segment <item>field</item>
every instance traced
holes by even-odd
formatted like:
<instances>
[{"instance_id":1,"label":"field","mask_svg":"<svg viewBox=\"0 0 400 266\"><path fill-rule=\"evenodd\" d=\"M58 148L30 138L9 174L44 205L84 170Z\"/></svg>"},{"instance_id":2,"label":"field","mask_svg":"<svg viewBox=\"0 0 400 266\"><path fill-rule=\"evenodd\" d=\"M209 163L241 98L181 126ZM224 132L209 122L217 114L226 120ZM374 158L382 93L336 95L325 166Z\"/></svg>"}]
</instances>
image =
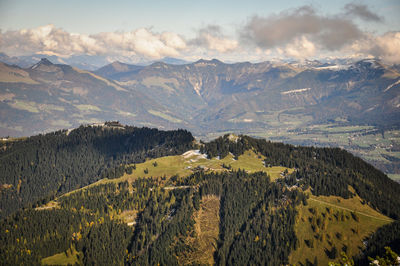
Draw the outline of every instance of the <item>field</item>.
<instances>
[{"instance_id":1,"label":"field","mask_svg":"<svg viewBox=\"0 0 400 266\"><path fill-rule=\"evenodd\" d=\"M149 113L155 116L161 117L162 118L168 121L175 123L180 123L183 121L179 119L171 116L167 114L153 110L148 110Z\"/></svg>"},{"instance_id":2,"label":"field","mask_svg":"<svg viewBox=\"0 0 400 266\"><path fill-rule=\"evenodd\" d=\"M400 174L388 174L388 176L392 179L396 181L400 181Z\"/></svg>"},{"instance_id":3,"label":"field","mask_svg":"<svg viewBox=\"0 0 400 266\"><path fill-rule=\"evenodd\" d=\"M74 247L69 248L66 252L62 252L46 258L42 259L41 263L44 265L73 265L79 262L78 257L79 253L76 251Z\"/></svg>"},{"instance_id":4,"label":"field","mask_svg":"<svg viewBox=\"0 0 400 266\"><path fill-rule=\"evenodd\" d=\"M192 150L181 155L169 156L148 160L144 163L136 164L136 169L134 169L130 175L125 173L122 177L115 179L103 179L81 189L110 182L120 183L126 181L130 182L140 177L164 177L168 178L177 175L181 177L189 176L191 174L198 168L211 172L229 171L223 165L230 167L234 170L242 169L250 172L264 171L270 176L271 180L274 180L281 177L281 174L287 169L289 174L295 170L280 166L265 167L263 161L265 157L252 151L247 151L236 160L232 154L230 154L224 158L220 159L216 157L208 160L205 156L197 151ZM66 193L65 196L80 190L79 189L72 192Z\"/></svg>"},{"instance_id":5,"label":"field","mask_svg":"<svg viewBox=\"0 0 400 266\"><path fill-rule=\"evenodd\" d=\"M195 169L199 167L207 171L224 171L228 170L222 166L224 165L230 167L234 170L243 169L249 172L263 171L268 173L272 180L280 177L281 173L287 169L290 174L293 170L281 166L265 167L263 161L265 157L259 154L256 154L252 151L247 151L236 160L232 154L230 154L224 158L221 159L216 157L211 159L208 159L203 155L195 151L190 151L182 155L165 157L149 160L144 163L136 165L136 168L131 175L124 175L121 179L125 179L141 177L158 176L164 176L169 177L175 175L181 176L181 177L190 175L193 171ZM147 173L144 172L147 168Z\"/></svg>"},{"instance_id":6,"label":"field","mask_svg":"<svg viewBox=\"0 0 400 266\"><path fill-rule=\"evenodd\" d=\"M362 203L362 200L358 196L348 199L344 199L340 197L334 196L327 197L323 196L318 197L310 195L307 206L301 205L298 209L299 213L296 219L295 231L299 239L299 245L296 250L292 251L289 258L291 264L305 265L309 262L314 263L317 256L319 265L327 265L329 261L338 261L341 252L345 252L349 256L353 256L359 253L364 247L364 239L373 233L379 227L391 222L391 219L377 212L367 205Z\"/></svg>"}]
</instances>

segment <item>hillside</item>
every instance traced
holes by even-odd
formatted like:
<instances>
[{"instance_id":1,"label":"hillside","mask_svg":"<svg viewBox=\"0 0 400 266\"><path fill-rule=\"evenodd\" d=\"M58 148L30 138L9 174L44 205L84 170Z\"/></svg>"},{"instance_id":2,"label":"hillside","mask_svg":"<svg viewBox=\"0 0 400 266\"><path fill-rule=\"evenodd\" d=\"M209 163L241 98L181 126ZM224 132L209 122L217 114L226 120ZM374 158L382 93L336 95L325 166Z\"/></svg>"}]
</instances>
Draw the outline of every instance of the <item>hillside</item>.
<instances>
[{"instance_id":1,"label":"hillside","mask_svg":"<svg viewBox=\"0 0 400 266\"><path fill-rule=\"evenodd\" d=\"M205 126L214 125L215 129L220 129L219 123L211 123L218 121L224 123L224 128L259 128L270 123L265 117L277 111L285 115L293 115L292 110L297 110L296 114L304 116L301 122L307 122L306 117L311 118L314 122L318 122L343 118L355 124L369 123L382 126L398 125L397 114L398 92L398 86L397 82L400 76L396 69L374 60L363 60L353 64L341 65L316 63L311 65L294 63L266 62L256 64L244 63L226 64L218 60L200 60L191 64L183 65L171 65L160 62L141 68L127 65L117 68L110 65L101 69L95 73L114 79L130 88L142 91L152 99L170 108L171 113L180 114L179 119L187 121L191 118ZM179 106L173 99L177 97L182 100ZM110 73L102 70L107 68L114 68ZM198 126L197 131L202 128Z\"/></svg>"},{"instance_id":2,"label":"hillside","mask_svg":"<svg viewBox=\"0 0 400 266\"><path fill-rule=\"evenodd\" d=\"M180 153L193 146L193 140L192 134L184 130L168 131L161 131L154 129L125 126L114 122L109 122L102 125L82 126L71 131L65 130L2 143L0 154L0 181L1 185L0 196L0 217L4 217L16 211L20 208L29 206L37 202L90 184L102 178L117 178L124 174L124 169L121 164L143 162L146 158L150 158Z\"/></svg>"},{"instance_id":3,"label":"hillside","mask_svg":"<svg viewBox=\"0 0 400 266\"><path fill-rule=\"evenodd\" d=\"M56 149L46 153L36 152L42 169L55 160L60 173L68 171L59 160L63 158L83 158L89 155L79 153L81 148L101 147L103 173L86 180L65 174L64 182L80 181L69 189L59 191L50 198L42 191L43 199L2 219L0 237L0 260L6 264L65 264L69 263L105 265L117 264L132 265L182 265L192 263L225 265L258 264L319 263L325 264L329 261L339 261L341 250L361 264L365 264L366 256L383 255L384 246L389 246L396 252L400 252L400 186L369 164L341 149L298 147L244 136L226 135L207 143L195 143L190 133L185 131L160 131L152 129L122 126L116 123L108 123L107 126L82 127L67 134L60 132L17 141L4 148L1 165L17 165L20 160L30 161L18 144L24 141L37 150L47 150L50 138ZM22 182L6 187L2 181L2 196L9 189L37 183L36 171L16 173L25 175ZM77 147L68 144L74 137L84 138ZM59 184L55 176L45 182ZM72 153L63 154L65 147ZM33 197L24 200L35 202ZM87 177L94 173L87 170ZM87 165L86 169L96 167Z\"/></svg>"},{"instance_id":4,"label":"hillside","mask_svg":"<svg viewBox=\"0 0 400 266\"><path fill-rule=\"evenodd\" d=\"M400 178L399 83L400 75L397 68L372 59L355 62L291 62L265 62L253 64L248 62L227 64L215 59L177 65L160 62L145 66L138 66L115 62L92 72L61 64L52 64L47 58L29 67L22 68L5 64L0 64L0 135L18 137L76 127L81 124L100 122L106 120L118 120L126 124L155 127L163 129L185 128L201 139L210 140L229 132L245 134L298 145L342 147L363 158L395 179Z\"/></svg>"},{"instance_id":5,"label":"hillside","mask_svg":"<svg viewBox=\"0 0 400 266\"><path fill-rule=\"evenodd\" d=\"M147 106L156 112L161 112L165 109L158 105L138 91L132 92L122 87L115 82L94 74L68 65L54 64L47 59L43 59L29 68L21 68L0 63L0 114L1 118L0 131L1 136L26 136L67 128L73 128L83 124L114 120L134 118L141 125L151 125L146 121L151 121L162 126L163 120L146 112Z\"/></svg>"}]
</instances>

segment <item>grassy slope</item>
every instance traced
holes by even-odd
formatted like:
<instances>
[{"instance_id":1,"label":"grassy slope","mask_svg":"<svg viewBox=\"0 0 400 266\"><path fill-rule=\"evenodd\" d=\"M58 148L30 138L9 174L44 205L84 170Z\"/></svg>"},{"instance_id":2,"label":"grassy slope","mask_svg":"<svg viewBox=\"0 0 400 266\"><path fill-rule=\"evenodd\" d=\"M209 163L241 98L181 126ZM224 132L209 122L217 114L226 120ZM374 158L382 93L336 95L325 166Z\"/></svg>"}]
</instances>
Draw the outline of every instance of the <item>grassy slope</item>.
<instances>
[{"instance_id":1,"label":"grassy slope","mask_svg":"<svg viewBox=\"0 0 400 266\"><path fill-rule=\"evenodd\" d=\"M379 227L392 221L390 219L362 203L362 199L357 196L350 199L345 199L333 196L327 197L323 196L317 197L311 195L307 206L300 206L295 228L299 241L299 247L290 256L290 262L294 264L304 263L308 260L314 263L314 258L318 256L318 262L323 265L332 260L327 257L325 250L331 250L334 245L340 254L344 246L347 246L347 254L354 255L358 253L363 246L362 241ZM222 159L217 158L207 159L196 153L191 153L184 155L170 156L149 160L136 166L131 175L126 174L120 178L111 180L103 179L89 186L94 186L102 183L132 181L139 177L162 176L170 177L176 175L183 177L191 174L194 168L201 166L208 171L227 171L221 164L229 165L234 169L244 169L249 172L264 171L270 175L272 180L278 179L286 168L277 166L266 168L263 164L264 157L251 151L247 151L236 160L230 154ZM193 247L194 251L178 259L184 264L190 263L213 264L213 258L212 254L215 250L215 240L218 236L219 211L219 199L210 197L202 199L201 208L195 215L195 237L187 239L189 245ZM118 217L133 226L136 213L127 211L119 215ZM319 226L314 232L311 226L311 221L314 216L320 217L324 226ZM304 240L312 240L314 247L309 247ZM61 260L64 253L54 255ZM309 208L315 208L315 215L310 212ZM354 219L350 213L354 212L358 218ZM144 169L148 169L148 174L144 173ZM289 173L294 169L288 169ZM157 166L153 165L157 161Z\"/></svg>"},{"instance_id":2,"label":"grassy slope","mask_svg":"<svg viewBox=\"0 0 400 266\"><path fill-rule=\"evenodd\" d=\"M400 130L397 129L385 130L384 136L378 127L363 125L354 125L342 117L337 117L335 122L323 124L318 124L312 123L313 118L302 114L301 108L297 114L294 109L289 109L273 112L257 112L252 114L246 113L242 117L250 117L256 122L267 123L268 127L254 127L250 130L243 129L237 129L237 133L264 138L268 140L276 141L301 145L328 146L340 147L345 149L374 165L380 169L384 169L384 173L399 174L398 167L394 167L400 158ZM196 137L205 140L211 140L223 135L231 132L212 132L202 135ZM237 117L236 121L243 121L241 117ZM391 176L391 178L398 178L398 176Z\"/></svg>"},{"instance_id":3,"label":"grassy slope","mask_svg":"<svg viewBox=\"0 0 400 266\"><path fill-rule=\"evenodd\" d=\"M246 151L243 155L239 156L238 160L234 160L234 156L230 154L222 159L214 158L210 159L206 159L201 156L194 154L184 156L184 155L169 156L148 160L144 163L136 164L136 170L133 170L132 174L125 174L121 177L116 179L102 179L88 186L65 194L65 196L85 188L111 182L119 183L126 181L130 182L140 177L161 177L165 176L168 178L175 175L182 177L188 176L193 173L193 169L197 167L204 167L205 170L217 172L220 171L228 171L222 165L230 165L234 170L241 169L251 172L264 171L268 173L272 180L274 180L281 177L281 173L287 169L288 173L292 173L294 169L279 166L265 167L263 163L264 156L256 154L252 151ZM148 174L144 173L145 169L148 169ZM157 166L153 166L156 161Z\"/></svg>"},{"instance_id":4,"label":"grassy slope","mask_svg":"<svg viewBox=\"0 0 400 266\"><path fill-rule=\"evenodd\" d=\"M219 232L219 217L220 199L216 196L211 196L211 195L203 198L201 202L199 211L195 212L194 216L195 222L195 237L190 237L186 240L187 244L194 250L178 257L179 263L182 265L188 265L192 264L199 265L211 265L215 264L213 255L216 250L217 243Z\"/></svg>"},{"instance_id":5,"label":"grassy slope","mask_svg":"<svg viewBox=\"0 0 400 266\"><path fill-rule=\"evenodd\" d=\"M388 177L396 181L400 181L400 174L388 174Z\"/></svg>"},{"instance_id":6,"label":"grassy slope","mask_svg":"<svg viewBox=\"0 0 400 266\"><path fill-rule=\"evenodd\" d=\"M268 173L272 180L279 178L282 172L287 169L290 174L294 170L279 166L269 167L265 167L263 163L264 157L251 151L247 151L236 160L231 154L222 159L217 158L207 159L195 153L190 153L185 155L169 156L148 160L144 163L136 164L136 170L133 170L132 174L126 174L120 178L111 180L107 179L103 179L83 188L64 194L62 197L66 196L86 188L111 182L119 183L126 181L130 182L139 177L160 177L165 176L168 178L177 174L182 177L190 175L196 167L201 166L208 171L228 171L222 165L229 165L235 170L239 169L244 169L249 172L264 171ZM219 221L219 199L215 197L207 197L202 200L201 209L195 216L196 224L196 239L191 239L193 246L198 248L184 260L189 260L198 262L202 264L212 264L213 259L212 255L216 246L215 242L218 237ZM65 252L43 259L42 263L53 264L68 264L72 258L66 256ZM122 220L132 227L135 223L136 211L126 211L118 215L118 218ZM56 200L38 208L38 210L59 207ZM148 169L148 174L144 173L144 169ZM154 166L154 162L157 162L157 166Z\"/></svg>"},{"instance_id":7,"label":"grassy slope","mask_svg":"<svg viewBox=\"0 0 400 266\"><path fill-rule=\"evenodd\" d=\"M43 266L44 265L74 265L74 264L79 262L78 258L78 254L79 254L75 249L74 247L73 247L66 252L62 252L46 258L43 258L41 262Z\"/></svg>"},{"instance_id":8,"label":"grassy slope","mask_svg":"<svg viewBox=\"0 0 400 266\"><path fill-rule=\"evenodd\" d=\"M335 261L327 256L326 250L330 251L334 247L336 247L338 256L336 262L340 257L340 252L345 251L348 255L353 256L359 253L364 247L363 240L375 231L379 227L391 222L391 219L374 210L366 204L362 204L362 200L357 196L350 199L344 199L339 197L333 196L328 197L324 196L317 197L311 195L307 206L301 205L298 210L300 212L296 218L295 232L299 240L299 245L297 249L291 253L289 259L291 264L305 264L307 260L313 263L316 256L320 265L326 265L330 261ZM321 220L320 226L317 225L315 230L312 229L312 223L313 216L315 221L319 216ZM311 209L316 209L315 214L312 213ZM306 241L312 242L312 245L306 243ZM352 212L356 214L354 219Z\"/></svg>"},{"instance_id":9,"label":"grassy slope","mask_svg":"<svg viewBox=\"0 0 400 266\"><path fill-rule=\"evenodd\" d=\"M265 171L270 175L273 180L280 177L280 174L287 168L278 166L267 168L263 165L264 156L256 154L252 151L246 151L243 155L239 156L238 160L234 160L233 155L230 154L224 158L220 159L216 158L208 159L203 158L197 155L187 156L182 155L165 157L149 160L144 163L136 165L136 168L131 175L124 175L121 179L123 180L140 177L159 176L165 176L169 177L174 175L187 176L194 172L191 170L199 166L204 167L205 170L214 171L226 171L221 165L230 165L234 170L243 169L249 172ZM146 175L143 171L148 168L148 172ZM157 161L157 168L152 164ZM288 169L290 174L294 169Z\"/></svg>"}]
</instances>

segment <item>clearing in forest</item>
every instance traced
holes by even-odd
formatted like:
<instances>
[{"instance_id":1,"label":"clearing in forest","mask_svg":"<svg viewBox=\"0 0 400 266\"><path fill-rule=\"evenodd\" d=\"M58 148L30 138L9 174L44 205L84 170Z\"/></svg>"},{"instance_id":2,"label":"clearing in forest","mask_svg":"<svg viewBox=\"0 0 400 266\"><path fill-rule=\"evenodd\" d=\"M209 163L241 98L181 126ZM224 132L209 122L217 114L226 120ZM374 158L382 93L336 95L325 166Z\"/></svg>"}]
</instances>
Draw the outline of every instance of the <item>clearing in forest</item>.
<instances>
[{"instance_id":1,"label":"clearing in forest","mask_svg":"<svg viewBox=\"0 0 400 266\"><path fill-rule=\"evenodd\" d=\"M272 181L282 177L285 170L287 170L288 174L292 173L295 169L278 166L265 167L264 162L265 156L258 154L251 150L246 151L236 159L232 154L228 154L225 158L220 158L216 157L209 159L197 150L190 150L181 155L171 156L167 156L148 160L143 163L135 164L136 170L134 168L130 174L125 173L122 177L114 179L102 179L85 187L63 194L67 196L78 191L94 186L111 182L118 183L126 181L131 182L140 177L166 177L166 179L176 175L180 177L185 177L190 175L196 171L201 169L207 172L218 172L242 169L250 173L261 171L266 172L270 177ZM134 165L134 164L127 165L127 167Z\"/></svg>"},{"instance_id":2,"label":"clearing in forest","mask_svg":"<svg viewBox=\"0 0 400 266\"><path fill-rule=\"evenodd\" d=\"M217 248L217 242L219 234L219 220L220 198L214 195L209 195L202 198L199 210L194 213L194 217L195 223L193 236L186 239L186 244L190 246L192 250L179 256L178 259L180 265L214 265L214 253Z\"/></svg>"},{"instance_id":3,"label":"clearing in forest","mask_svg":"<svg viewBox=\"0 0 400 266\"><path fill-rule=\"evenodd\" d=\"M299 205L296 220L295 231L299 241L297 249L292 252L289 257L290 264L298 265L316 262L321 265L326 265L331 261L339 262L341 252L345 252L350 257L355 255L365 248L363 241L380 227L393 221L391 219L373 209L369 206L357 195L352 198L346 199L336 196L316 196L310 195L306 205Z\"/></svg>"},{"instance_id":4,"label":"clearing in forest","mask_svg":"<svg viewBox=\"0 0 400 266\"><path fill-rule=\"evenodd\" d=\"M265 157L252 151L247 151L241 155L236 160L232 154L228 154L225 158L221 158L215 157L208 160L205 155L193 150L180 155L174 156L169 156L148 160L144 163L136 164L136 169L132 170L132 174L126 174L122 177L114 180L115 182L119 182L140 177L160 177L164 176L169 177L176 175L181 177L188 176L198 169L202 169L206 171L214 172L243 169L250 173L252 172L263 171L269 174L272 180L280 178L282 173L287 169L288 173L292 173L294 169L278 166L266 167L264 164Z\"/></svg>"},{"instance_id":5,"label":"clearing in forest","mask_svg":"<svg viewBox=\"0 0 400 266\"><path fill-rule=\"evenodd\" d=\"M78 258L79 254L76 250L74 246L71 246L67 251L59 253L49 257L44 258L41 260L41 264L44 265L72 265L79 264L79 260Z\"/></svg>"}]
</instances>

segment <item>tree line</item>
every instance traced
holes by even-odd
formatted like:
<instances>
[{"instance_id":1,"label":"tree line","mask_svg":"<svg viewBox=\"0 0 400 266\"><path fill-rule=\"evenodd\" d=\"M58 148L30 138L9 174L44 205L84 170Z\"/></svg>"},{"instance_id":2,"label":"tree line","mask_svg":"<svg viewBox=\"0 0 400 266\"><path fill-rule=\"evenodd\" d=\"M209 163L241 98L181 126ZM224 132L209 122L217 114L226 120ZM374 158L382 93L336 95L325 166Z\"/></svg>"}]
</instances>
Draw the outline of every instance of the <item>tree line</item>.
<instances>
[{"instance_id":1,"label":"tree line","mask_svg":"<svg viewBox=\"0 0 400 266\"><path fill-rule=\"evenodd\" d=\"M154 158L162 156L180 154L192 147L194 139L190 132L184 130L162 131L155 129L126 126L122 128L82 126L70 132L61 131L30 137L24 140L4 143L0 153L0 183L3 185L0 190L0 218L3 218L17 210L39 201L41 203L45 200L90 184L102 178L116 178L124 174L124 164L143 162L147 158Z\"/></svg>"}]
</instances>

